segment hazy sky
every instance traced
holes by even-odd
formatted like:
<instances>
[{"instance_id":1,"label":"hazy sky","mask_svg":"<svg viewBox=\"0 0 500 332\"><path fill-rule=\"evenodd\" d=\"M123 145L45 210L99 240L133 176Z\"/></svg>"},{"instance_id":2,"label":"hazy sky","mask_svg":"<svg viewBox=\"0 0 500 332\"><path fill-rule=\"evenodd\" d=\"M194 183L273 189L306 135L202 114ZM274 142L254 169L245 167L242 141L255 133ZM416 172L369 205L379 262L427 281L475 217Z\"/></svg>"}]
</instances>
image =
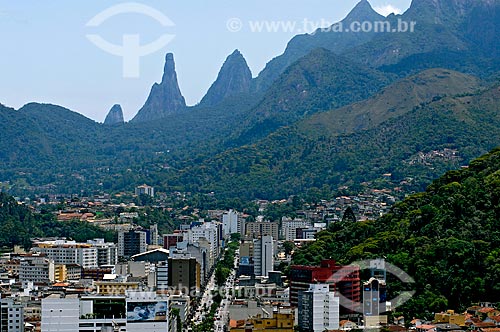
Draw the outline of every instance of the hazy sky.
<instances>
[{"instance_id":1,"label":"hazy sky","mask_svg":"<svg viewBox=\"0 0 500 332\"><path fill-rule=\"evenodd\" d=\"M135 12L131 13L115 13L89 27L88 22L98 14L108 8L122 4L124 8L140 8L126 1L104 0L69 1L65 0L26 0L20 1L0 0L0 36L2 43L0 54L0 103L16 108L32 101L58 104L102 122L112 104L118 103L123 106L126 120L132 118L147 98L152 84L161 80L165 55L168 51L174 53L181 91L190 106L199 102L215 78L225 58L235 49L239 49L245 57L255 77L269 60L283 52L287 43L294 35L310 31L315 27L342 20L359 0L250 0L246 1L224 0L203 1L199 0L186 1L156 0L135 2L149 7L161 14L159 21L153 17ZM139 72L125 78L121 58L99 48L86 37L91 34L100 36L110 44L121 45L125 35L139 35L139 45L147 45L165 35L176 37L154 53L140 57ZM372 7L384 14L404 11L409 7L411 0L371 0ZM255 26L266 21L282 27L273 32L254 32Z\"/></svg>"}]
</instances>

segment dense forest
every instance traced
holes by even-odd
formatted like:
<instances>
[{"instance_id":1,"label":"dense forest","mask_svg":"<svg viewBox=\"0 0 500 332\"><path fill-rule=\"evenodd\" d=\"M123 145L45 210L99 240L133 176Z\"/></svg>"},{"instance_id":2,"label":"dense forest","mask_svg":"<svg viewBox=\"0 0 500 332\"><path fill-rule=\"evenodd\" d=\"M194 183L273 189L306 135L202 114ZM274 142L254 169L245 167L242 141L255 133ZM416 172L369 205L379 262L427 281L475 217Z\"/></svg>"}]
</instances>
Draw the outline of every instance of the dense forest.
<instances>
[{"instance_id":1,"label":"dense forest","mask_svg":"<svg viewBox=\"0 0 500 332\"><path fill-rule=\"evenodd\" d=\"M54 214L48 213L34 214L28 207L20 204L13 198L4 193L0 193L0 247L6 247L11 248L15 245L20 245L26 248L31 248L31 238L38 237L63 237L83 242L89 239L98 238L104 238L108 241L113 241L115 236L112 232L106 232L97 227L92 225L87 222L73 221L57 221Z\"/></svg>"},{"instance_id":2,"label":"dense forest","mask_svg":"<svg viewBox=\"0 0 500 332\"><path fill-rule=\"evenodd\" d=\"M404 270L415 279L416 296L399 309L410 317L431 318L432 313L447 309L463 310L472 303L482 301L497 301L500 295L500 147L470 163L468 168L456 171L450 171L430 185L425 192L413 195L393 207L389 213L375 221L361 221L355 222L347 220L329 225L329 229L317 234L317 241L296 251L293 257L293 263L306 265L317 264L322 258L332 258L343 264L363 259L382 258ZM404 286L389 279L389 289L394 296Z\"/></svg>"}]
</instances>

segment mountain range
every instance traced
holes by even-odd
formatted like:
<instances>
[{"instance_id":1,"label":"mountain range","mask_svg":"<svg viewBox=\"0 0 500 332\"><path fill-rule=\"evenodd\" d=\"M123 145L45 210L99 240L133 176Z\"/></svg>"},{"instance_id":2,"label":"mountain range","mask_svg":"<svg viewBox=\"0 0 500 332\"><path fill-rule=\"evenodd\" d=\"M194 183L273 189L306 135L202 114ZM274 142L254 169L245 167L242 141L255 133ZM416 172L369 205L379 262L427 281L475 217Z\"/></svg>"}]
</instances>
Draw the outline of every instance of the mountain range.
<instances>
[{"instance_id":1,"label":"mountain range","mask_svg":"<svg viewBox=\"0 0 500 332\"><path fill-rule=\"evenodd\" d=\"M414 32L335 32L325 29L292 38L283 54L271 60L257 77L253 78L243 55L237 50L228 56L213 84L198 105L187 106L178 84L173 54L166 55L162 82L154 84L144 105L129 123L124 123L120 105L113 106L102 125L60 106L31 103L16 111L0 104L0 182L9 181L12 192L38 191L69 192L76 190L126 190L140 182L147 182L166 190L199 190L229 196L278 198L286 195L323 187L333 191L336 187L375 181L383 174L391 173L394 181L418 177L411 189L420 188L443 171L466 163L500 143L498 135L498 76L500 69L497 32L500 22L498 2L493 0L414 0L405 14L383 17L376 13L366 0L362 0L340 24L348 26L354 22L387 22L396 27L399 21L416 22ZM458 159L433 161L430 165L410 162L420 155L443 149L457 150Z\"/></svg>"},{"instance_id":2,"label":"mountain range","mask_svg":"<svg viewBox=\"0 0 500 332\"><path fill-rule=\"evenodd\" d=\"M342 186L354 186L383 179L387 173L395 184L411 178L410 191L422 190L430 181L449 169L454 169L494 147L500 142L498 104L499 91L497 86L482 91L477 79L459 73L441 69L433 69L393 84L372 98L346 107L315 115L288 127L282 128L256 143L228 150L204 161L186 172L174 182L175 176L167 178L170 185L192 184L191 191L212 191L227 196L275 198L305 192L313 188L320 189L324 187L331 192ZM420 153L430 153L447 149L457 150L456 158L431 160L428 165L424 162L416 162Z\"/></svg>"}]
</instances>

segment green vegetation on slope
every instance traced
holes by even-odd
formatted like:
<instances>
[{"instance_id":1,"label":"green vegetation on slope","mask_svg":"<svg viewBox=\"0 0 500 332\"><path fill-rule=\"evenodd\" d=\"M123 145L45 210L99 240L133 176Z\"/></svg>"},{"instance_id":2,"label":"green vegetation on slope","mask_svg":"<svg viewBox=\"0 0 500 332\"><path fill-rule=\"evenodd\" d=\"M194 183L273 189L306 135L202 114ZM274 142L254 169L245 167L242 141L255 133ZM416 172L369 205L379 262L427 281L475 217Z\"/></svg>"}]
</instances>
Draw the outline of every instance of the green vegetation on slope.
<instances>
[{"instance_id":1,"label":"green vegetation on slope","mask_svg":"<svg viewBox=\"0 0 500 332\"><path fill-rule=\"evenodd\" d=\"M20 194L28 191L68 193L101 189L108 190L131 190L133 186L145 182L144 175L148 174L142 167L153 169L161 169L181 164L194 156L210 151L221 152L222 145L216 143L223 137L229 135L240 114L259 100L259 95L238 95L229 98L215 107L208 108L194 107L179 115L148 123L128 124L117 126L106 126L95 122L77 113L56 105L31 103L18 110L0 106L0 181L10 181L13 187L11 193Z\"/></svg>"},{"instance_id":2,"label":"green vegetation on slope","mask_svg":"<svg viewBox=\"0 0 500 332\"><path fill-rule=\"evenodd\" d=\"M396 118L410 111L418 105L429 102L440 97L471 93L479 91L480 83L476 77L449 70L437 68L426 70L416 75L401 80L385 88L374 96L366 100L341 108L327 112L318 113L297 124L302 130L315 135L350 134L365 129L373 128L390 119Z\"/></svg>"},{"instance_id":3,"label":"green vegetation on slope","mask_svg":"<svg viewBox=\"0 0 500 332\"><path fill-rule=\"evenodd\" d=\"M192 191L214 192L221 197L267 198L275 199L297 194L306 194L310 190L336 191L339 186L357 186L364 182L377 180L389 172L394 183L411 178L413 191L421 191L436 177L448 170L454 169L500 144L500 117L497 104L500 92L497 87L475 94L443 97L439 96L419 105L419 98L415 98L416 104L398 112L402 115L391 118L391 108L384 117L388 120L372 128L342 135L337 132L339 122L357 119L348 115L341 114L336 110L331 112L339 116L321 115L317 116L331 122L320 123L306 120L294 126L281 129L255 144L232 149L209 159L200 166L195 166L180 172L157 174L158 178L167 176L164 184L172 187L181 186ZM446 149L457 150L457 158L419 158L420 154L431 154ZM374 100L366 105L376 105L395 99L399 90L392 86L395 95L390 98L383 94L381 100ZM344 128L355 128L354 124L344 124ZM369 115L373 113L369 108L362 111ZM436 84L429 84L429 92L435 88ZM403 87L409 86L404 82Z\"/></svg>"},{"instance_id":4,"label":"green vegetation on slope","mask_svg":"<svg viewBox=\"0 0 500 332\"><path fill-rule=\"evenodd\" d=\"M56 220L54 215L48 213L42 214L33 214L26 206L18 204L14 199L4 193L0 193L0 247L11 247L15 245L20 245L30 249L31 243L30 239L36 237L64 237L71 238L77 241L84 241L95 238L104 238L110 241L114 240L114 234L110 232L106 232L86 222L74 221L61 222Z\"/></svg>"},{"instance_id":5,"label":"green vegetation on slope","mask_svg":"<svg viewBox=\"0 0 500 332\"><path fill-rule=\"evenodd\" d=\"M245 113L240 125L236 129L232 136L231 144L236 145L251 143L270 134L281 127L290 125L312 114L337 108L368 98L379 91L391 82L390 76L354 62L325 49L320 48L313 51L296 62L286 70L266 93L262 101L254 108Z\"/></svg>"},{"instance_id":6,"label":"green vegetation on slope","mask_svg":"<svg viewBox=\"0 0 500 332\"><path fill-rule=\"evenodd\" d=\"M497 301L500 294L500 148L471 162L469 168L458 171L451 171L432 183L425 192L414 195L395 205L388 214L375 221L351 222L341 222L330 225L328 230L317 234L317 241L296 251L293 258L294 263L309 265L317 263L323 258L333 258L344 264L359 260L386 257L387 261L401 268L415 279L416 294L404 307L399 309L411 318L416 315L429 317L431 313L451 308L462 310L473 302L486 301ZM393 295L401 288L397 283L388 284Z\"/></svg>"}]
</instances>

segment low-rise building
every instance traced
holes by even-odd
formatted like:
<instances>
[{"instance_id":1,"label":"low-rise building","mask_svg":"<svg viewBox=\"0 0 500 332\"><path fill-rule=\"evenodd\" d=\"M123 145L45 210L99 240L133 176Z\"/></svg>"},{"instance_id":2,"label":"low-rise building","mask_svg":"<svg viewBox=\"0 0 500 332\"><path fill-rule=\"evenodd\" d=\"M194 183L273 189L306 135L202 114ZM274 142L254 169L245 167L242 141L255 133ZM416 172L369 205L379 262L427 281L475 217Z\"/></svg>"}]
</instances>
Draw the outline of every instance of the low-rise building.
<instances>
[{"instance_id":1,"label":"low-rise building","mask_svg":"<svg viewBox=\"0 0 500 332\"><path fill-rule=\"evenodd\" d=\"M168 298L160 296L153 292L128 292L123 295L116 295L78 296L72 295L64 297L54 294L42 299L42 313L41 330L45 332L73 332L77 331L100 332L104 331L137 332L156 332L168 330L169 311Z\"/></svg>"},{"instance_id":2,"label":"low-rise building","mask_svg":"<svg viewBox=\"0 0 500 332\"><path fill-rule=\"evenodd\" d=\"M465 315L461 314L457 314L452 310L447 310L446 312L436 313L434 317L434 323L446 323L455 324L461 326L465 326Z\"/></svg>"},{"instance_id":3,"label":"low-rise building","mask_svg":"<svg viewBox=\"0 0 500 332\"><path fill-rule=\"evenodd\" d=\"M128 291L133 291L139 289L139 282L111 281L99 281L94 283L97 288L97 294L104 295L124 295Z\"/></svg>"},{"instance_id":4,"label":"low-rise building","mask_svg":"<svg viewBox=\"0 0 500 332\"><path fill-rule=\"evenodd\" d=\"M289 332L294 332L294 320L295 320L293 312L285 313L276 312L278 313L273 313L272 317L264 318L260 315L251 318L246 320L236 321L232 321L230 331L233 332L261 331Z\"/></svg>"}]
</instances>

